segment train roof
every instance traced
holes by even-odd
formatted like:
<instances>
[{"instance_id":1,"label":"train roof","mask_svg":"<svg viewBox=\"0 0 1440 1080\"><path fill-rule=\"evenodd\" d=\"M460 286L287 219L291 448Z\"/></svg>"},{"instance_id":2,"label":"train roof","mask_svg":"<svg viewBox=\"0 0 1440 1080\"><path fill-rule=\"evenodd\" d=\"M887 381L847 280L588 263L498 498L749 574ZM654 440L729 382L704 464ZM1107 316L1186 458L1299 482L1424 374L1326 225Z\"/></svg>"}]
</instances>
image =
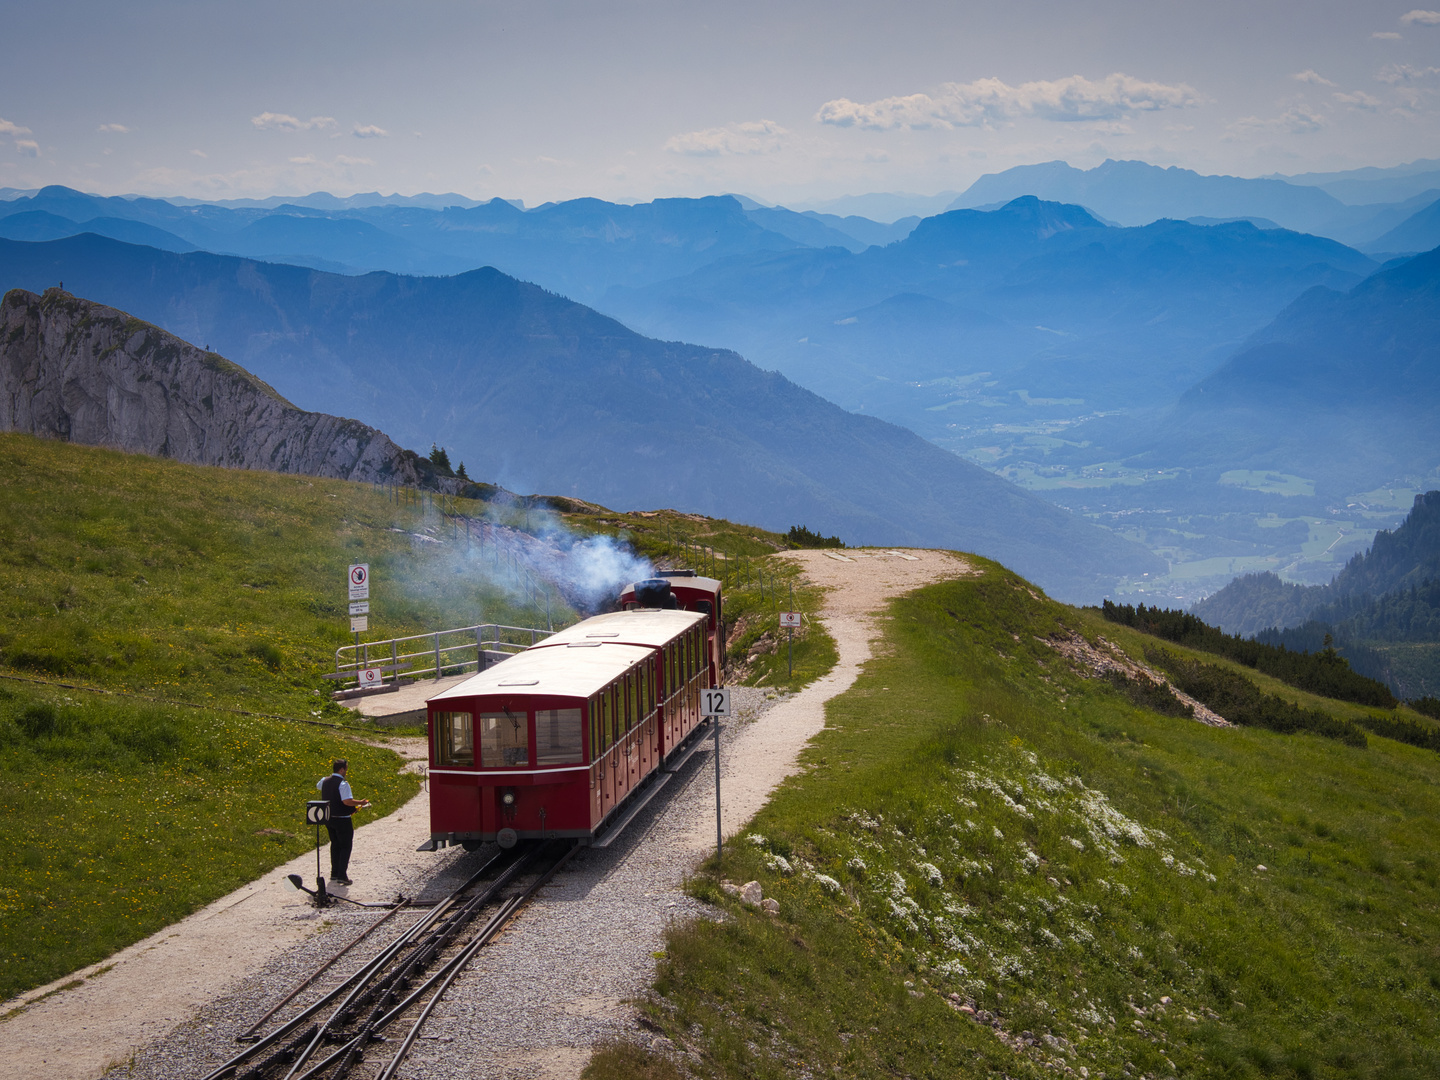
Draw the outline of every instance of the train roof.
<instances>
[{"instance_id":1,"label":"train roof","mask_svg":"<svg viewBox=\"0 0 1440 1080\"><path fill-rule=\"evenodd\" d=\"M582 641L597 641L658 647L673 639L689 628L707 621L703 613L677 609L638 608L627 611L608 613L584 620L537 643L533 648L540 649Z\"/></svg>"},{"instance_id":2,"label":"train roof","mask_svg":"<svg viewBox=\"0 0 1440 1080\"><path fill-rule=\"evenodd\" d=\"M649 647L611 643L601 647L599 641L579 640L564 646L531 649L518 654L429 699L427 705L442 705L478 696L503 695L586 697L602 689L618 676L653 653Z\"/></svg>"}]
</instances>

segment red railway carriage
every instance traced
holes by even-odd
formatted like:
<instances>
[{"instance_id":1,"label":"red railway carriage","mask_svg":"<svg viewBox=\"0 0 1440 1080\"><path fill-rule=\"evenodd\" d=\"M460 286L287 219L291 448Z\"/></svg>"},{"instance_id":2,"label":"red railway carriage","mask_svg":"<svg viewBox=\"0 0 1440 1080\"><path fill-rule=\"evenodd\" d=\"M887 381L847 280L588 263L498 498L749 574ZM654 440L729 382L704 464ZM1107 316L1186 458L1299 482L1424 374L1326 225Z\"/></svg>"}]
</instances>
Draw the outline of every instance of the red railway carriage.
<instances>
[{"instance_id":1,"label":"red railway carriage","mask_svg":"<svg viewBox=\"0 0 1440 1080\"><path fill-rule=\"evenodd\" d=\"M458 843L470 847L492 840L509 847L522 838L591 837L614 822L616 812L671 757L700 722L700 692L712 683L706 615L677 609L632 609L586 620L428 700L432 848Z\"/></svg>"},{"instance_id":2,"label":"red railway carriage","mask_svg":"<svg viewBox=\"0 0 1440 1080\"><path fill-rule=\"evenodd\" d=\"M707 656L711 671L712 685L720 686L723 660L724 634L722 583L717 579L696 575L693 570L660 571L657 578L630 584L620 595L621 608L640 607L660 607L699 612L708 616L707 631Z\"/></svg>"}]
</instances>

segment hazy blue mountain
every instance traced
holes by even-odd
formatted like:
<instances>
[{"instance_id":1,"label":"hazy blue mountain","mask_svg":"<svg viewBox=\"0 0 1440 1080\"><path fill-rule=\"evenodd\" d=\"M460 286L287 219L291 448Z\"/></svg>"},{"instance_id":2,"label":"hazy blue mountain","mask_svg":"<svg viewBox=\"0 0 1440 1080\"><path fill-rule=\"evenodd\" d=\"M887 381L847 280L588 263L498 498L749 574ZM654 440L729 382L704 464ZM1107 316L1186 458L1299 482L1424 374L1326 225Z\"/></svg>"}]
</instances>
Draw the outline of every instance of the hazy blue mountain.
<instances>
[{"instance_id":1,"label":"hazy blue mountain","mask_svg":"<svg viewBox=\"0 0 1440 1080\"><path fill-rule=\"evenodd\" d=\"M1330 173L1316 172L1286 176L1277 174L1271 178L1284 180L1292 184L1319 187L1343 202L1354 205L1396 202L1404 201L1429 190L1440 188L1440 159L1422 159L1402 165L1391 167L1369 167Z\"/></svg>"},{"instance_id":2,"label":"hazy blue mountain","mask_svg":"<svg viewBox=\"0 0 1440 1080\"><path fill-rule=\"evenodd\" d=\"M1345 293L1322 287L1310 288L1221 367L1188 391L1157 431L1136 436L1138 441L1154 440L1147 457L1173 464L1203 463L1215 468L1269 470L1315 479L1318 491L1336 495L1366 490L1397 475L1427 472L1440 462L1440 253L1437 249L1371 276Z\"/></svg>"},{"instance_id":3,"label":"hazy blue mountain","mask_svg":"<svg viewBox=\"0 0 1440 1080\"><path fill-rule=\"evenodd\" d=\"M1356 639L1383 640L1440 640L1440 631L1429 637L1427 629L1395 635L1374 626L1398 603L1376 604L1376 598L1410 592L1430 582L1440 582L1440 490L1418 495L1409 514L1398 529L1378 531L1369 550L1353 557L1328 585L1305 586L1284 582L1274 573L1243 575L1192 608L1193 613L1227 631L1250 636L1268 628L1291 628L1317 619L1333 626L1353 619ZM1432 591L1427 589L1422 597L1412 597L1406 622L1413 620L1416 599L1428 600Z\"/></svg>"},{"instance_id":4,"label":"hazy blue mountain","mask_svg":"<svg viewBox=\"0 0 1440 1080\"><path fill-rule=\"evenodd\" d=\"M856 215L843 217L833 214L825 214L808 209L804 214L854 238L866 246L882 246L906 238L923 218L912 215L887 224Z\"/></svg>"},{"instance_id":5,"label":"hazy blue mountain","mask_svg":"<svg viewBox=\"0 0 1440 1080\"><path fill-rule=\"evenodd\" d=\"M88 232L136 244L143 244L169 251L180 252L196 250L196 246L173 234L141 222L117 218L97 218L80 223L43 211L29 211L0 218L0 237L17 240L38 241L51 240Z\"/></svg>"},{"instance_id":6,"label":"hazy blue mountain","mask_svg":"<svg viewBox=\"0 0 1440 1080\"><path fill-rule=\"evenodd\" d=\"M763 228L789 238L808 247L819 248L837 246L853 251L860 251L871 245L859 240L848 232L836 228L815 216L796 213L783 207L754 207L745 208L745 217Z\"/></svg>"},{"instance_id":7,"label":"hazy blue mountain","mask_svg":"<svg viewBox=\"0 0 1440 1080\"><path fill-rule=\"evenodd\" d=\"M791 250L806 244L752 221L737 200L728 196L699 199L666 199L630 206L585 198L524 210L504 200L438 209L414 202L378 205L338 205L356 201L308 196L308 205L287 202L270 205L175 204L165 200L98 197L55 185L0 205L0 219L19 213L41 211L74 221L122 217L166 230L201 249L264 258L282 257L293 262L351 272L382 268L413 273L448 274L486 264L572 297L594 299L610 286L644 284L689 272L716 259L757 250ZM778 209L770 217L827 245L856 246L852 239L801 215Z\"/></svg>"},{"instance_id":8,"label":"hazy blue mountain","mask_svg":"<svg viewBox=\"0 0 1440 1080\"><path fill-rule=\"evenodd\" d=\"M1162 564L1143 549L1031 495L898 427L849 413L730 352L647 339L594 311L489 268L447 278L407 278L379 272L350 278L200 252L178 255L86 235L40 244L0 240L0 285L38 289L63 279L67 288L135 314L234 359L302 408L322 408L380 426L404 445L440 443L471 469L512 489L574 495L616 506L676 506L782 528L801 523L856 542L941 545L974 550L1005 561L1064 597L1095 598L1120 574L1161 570Z\"/></svg>"},{"instance_id":9,"label":"hazy blue mountain","mask_svg":"<svg viewBox=\"0 0 1440 1080\"><path fill-rule=\"evenodd\" d=\"M1367 250L1378 252L1407 252L1428 251L1440 244L1440 196L1389 231L1367 245Z\"/></svg>"},{"instance_id":10,"label":"hazy blue mountain","mask_svg":"<svg viewBox=\"0 0 1440 1080\"><path fill-rule=\"evenodd\" d=\"M1197 216L1222 218L1263 217L1300 231L1321 233L1346 214L1346 205L1319 188L1294 185L1278 179L1248 179L1226 176L1208 176L1174 166L1166 168L1137 161L1107 161L1089 170L1080 170L1060 161L1017 167L981 177L949 206L953 209L975 207L1031 194L1046 200L1081 204L1124 225L1142 225L1163 218L1184 219Z\"/></svg>"},{"instance_id":11,"label":"hazy blue mountain","mask_svg":"<svg viewBox=\"0 0 1440 1080\"><path fill-rule=\"evenodd\" d=\"M1237 222L1209 228L1165 220L1140 228L1107 228L1082 208L1024 197L994 211L960 210L925 219L902 241L856 254L831 249L752 253L716 261L686 276L643 288L611 290L600 307L650 336L704 341L738 350L850 409L864 410L937 438L958 423L998 422L1006 409L1032 416L1168 405L1303 291L1317 283L1346 289L1377 268L1371 259L1331 240Z\"/></svg>"}]
</instances>

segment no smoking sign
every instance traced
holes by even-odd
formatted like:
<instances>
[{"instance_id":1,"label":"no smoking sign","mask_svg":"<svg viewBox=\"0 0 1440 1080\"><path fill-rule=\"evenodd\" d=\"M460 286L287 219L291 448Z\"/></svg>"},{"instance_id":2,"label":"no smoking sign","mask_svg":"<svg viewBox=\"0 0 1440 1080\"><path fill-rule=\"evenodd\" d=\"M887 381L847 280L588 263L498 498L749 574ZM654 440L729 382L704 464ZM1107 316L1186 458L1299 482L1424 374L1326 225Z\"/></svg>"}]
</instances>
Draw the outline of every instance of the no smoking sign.
<instances>
[{"instance_id":1,"label":"no smoking sign","mask_svg":"<svg viewBox=\"0 0 1440 1080\"><path fill-rule=\"evenodd\" d=\"M349 567L348 581L349 597L350 601L368 600L370 595L370 581L368 564L356 564Z\"/></svg>"}]
</instances>

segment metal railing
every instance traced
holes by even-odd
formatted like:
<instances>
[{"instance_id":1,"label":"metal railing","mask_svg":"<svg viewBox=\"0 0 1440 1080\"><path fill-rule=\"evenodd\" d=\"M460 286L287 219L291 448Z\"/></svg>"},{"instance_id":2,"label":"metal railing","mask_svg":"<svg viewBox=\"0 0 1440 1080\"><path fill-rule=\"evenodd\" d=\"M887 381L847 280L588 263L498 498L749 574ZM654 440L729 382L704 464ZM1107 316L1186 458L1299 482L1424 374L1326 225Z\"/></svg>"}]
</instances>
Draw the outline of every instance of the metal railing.
<instances>
[{"instance_id":1,"label":"metal railing","mask_svg":"<svg viewBox=\"0 0 1440 1080\"><path fill-rule=\"evenodd\" d=\"M401 678L418 680L428 675L435 679L480 670L522 651L553 633L546 629L488 624L471 626L343 646L335 651L335 673L326 678L358 682L360 672L367 668L381 668L389 684Z\"/></svg>"}]
</instances>

